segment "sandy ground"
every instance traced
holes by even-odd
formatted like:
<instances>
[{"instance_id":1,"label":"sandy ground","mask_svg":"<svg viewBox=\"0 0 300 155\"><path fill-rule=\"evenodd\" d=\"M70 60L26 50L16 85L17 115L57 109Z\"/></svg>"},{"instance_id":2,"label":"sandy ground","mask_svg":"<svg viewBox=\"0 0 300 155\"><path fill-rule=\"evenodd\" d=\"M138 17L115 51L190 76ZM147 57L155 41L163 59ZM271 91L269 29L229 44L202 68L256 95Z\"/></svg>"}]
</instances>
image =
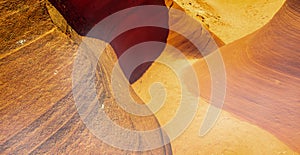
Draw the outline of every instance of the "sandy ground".
<instances>
[{"instance_id":1,"label":"sandy ground","mask_svg":"<svg viewBox=\"0 0 300 155\"><path fill-rule=\"evenodd\" d=\"M277 12L284 2L284 0L175 0L188 14L194 17L194 18L208 26L210 30L218 36L222 40L226 43L229 43L247 35L248 34L253 32L268 22L273 16Z\"/></svg>"}]
</instances>

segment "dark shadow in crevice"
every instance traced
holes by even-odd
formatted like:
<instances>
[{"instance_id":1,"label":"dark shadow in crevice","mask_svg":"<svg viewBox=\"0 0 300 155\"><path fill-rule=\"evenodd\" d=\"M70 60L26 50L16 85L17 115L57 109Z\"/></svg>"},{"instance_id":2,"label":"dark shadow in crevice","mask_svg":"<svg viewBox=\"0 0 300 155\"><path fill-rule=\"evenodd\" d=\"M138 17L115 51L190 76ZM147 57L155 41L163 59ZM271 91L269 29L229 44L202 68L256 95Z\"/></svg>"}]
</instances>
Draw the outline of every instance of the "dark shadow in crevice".
<instances>
[{"instance_id":1,"label":"dark shadow in crevice","mask_svg":"<svg viewBox=\"0 0 300 155\"><path fill-rule=\"evenodd\" d=\"M67 21L70 26L79 34L85 37L91 29L99 22L112 14L125 9L137 6L148 5L156 5L165 6L166 10L162 12L158 12L148 17L137 17L136 18L137 14L131 13L125 16L119 21L120 25L112 25L100 31L110 32L112 33L123 25L129 24L133 22L141 22L150 20L154 22L159 22L160 25L166 25L163 27L168 27L168 9L165 4L164 0L102 0L98 1L92 0L67 0L63 1L59 0L49 0L64 17ZM141 27L137 28L124 32L112 40L110 43L114 50L118 58L128 49L133 46L139 44L143 42L152 41L156 41L166 43L169 32L169 30L164 28L154 27L148 26L150 27ZM152 61L144 63L135 68L131 75L130 74L128 69L128 63L134 61L141 61L136 59L147 60L157 58L165 48L164 44L160 44L162 45L157 46L150 50L144 50L141 58L137 58L133 57L126 59L122 59L119 63L125 75L131 84L138 80L152 64ZM108 36L90 36L104 41L107 41Z\"/></svg>"}]
</instances>

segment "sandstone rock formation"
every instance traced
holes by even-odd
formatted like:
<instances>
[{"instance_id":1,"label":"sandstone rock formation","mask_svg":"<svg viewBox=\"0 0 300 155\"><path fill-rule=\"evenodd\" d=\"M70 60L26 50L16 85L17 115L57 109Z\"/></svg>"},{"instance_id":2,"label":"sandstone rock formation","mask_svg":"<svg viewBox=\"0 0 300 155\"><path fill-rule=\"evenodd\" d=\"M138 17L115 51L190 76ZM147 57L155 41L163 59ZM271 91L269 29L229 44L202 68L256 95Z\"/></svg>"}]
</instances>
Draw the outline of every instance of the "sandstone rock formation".
<instances>
[{"instance_id":1,"label":"sandstone rock formation","mask_svg":"<svg viewBox=\"0 0 300 155\"><path fill-rule=\"evenodd\" d=\"M214 33L226 43L230 43L255 31L260 28L268 22L281 7L285 0L175 0L179 5L183 7L185 11L196 19L209 27L210 31L214 32Z\"/></svg>"},{"instance_id":2,"label":"sandstone rock formation","mask_svg":"<svg viewBox=\"0 0 300 155\"><path fill-rule=\"evenodd\" d=\"M255 32L245 37L225 46L220 49L224 61L226 72L227 84L225 104L223 109L238 116L240 118L258 126L266 130L274 135L296 151L299 152L300 140L299 134L300 114L299 100L300 92L300 83L299 79L300 75L299 49L300 41L300 26L298 21L300 20L300 2L296 0L288 0L268 24ZM201 96L209 100L211 91L210 86L211 83L209 73L204 60L199 60L194 66L198 72L201 90Z\"/></svg>"},{"instance_id":3,"label":"sandstone rock formation","mask_svg":"<svg viewBox=\"0 0 300 155\"><path fill-rule=\"evenodd\" d=\"M147 0L129 1L115 1L117 0L111 1L108 0L104 1L96 1L90 0L86 1L78 0L70 0L62 2L57 0L49 0L61 13L66 19L71 26L76 31L81 35L87 35L106 41L109 41L117 55L119 57L128 49L132 46L139 43L147 41L154 41L165 42L169 31L166 29L155 27L146 27L136 28L123 33L115 38L111 41L108 40L111 34L109 32L106 36L91 36L94 34L88 34L89 31L99 22L113 14L124 9L138 6L147 5L156 5L165 6L165 2L162 0L157 0L151 1ZM109 25L105 28L100 31L113 32L122 28L122 27L132 23L143 23L150 20L156 23L164 24L166 28L168 24L168 10L166 6L164 10L156 13L147 18L138 15L138 13L133 14L129 12L124 15L123 14L124 18L119 21L117 25ZM148 69L152 62L148 62L140 65L131 75L129 72L128 63L132 61L138 61L134 59L121 59L119 63L125 75L129 80L132 84L134 82ZM152 57L157 58L160 54L164 48L164 46L160 46L155 49L151 49L151 51L144 51L142 59L147 60Z\"/></svg>"},{"instance_id":4,"label":"sandstone rock formation","mask_svg":"<svg viewBox=\"0 0 300 155\"><path fill-rule=\"evenodd\" d=\"M146 151L134 151L119 149L106 144L93 135L87 128L78 114L74 101L72 90L72 73L73 65L77 52L79 42L72 40L67 34L80 40L80 36L76 36L76 33L68 26L61 23L68 23L54 10L48 11L46 7L47 1L33 0L27 0L23 1L15 0L10 0L1 2L1 12L4 16L0 18L1 33L0 58L0 125L0 154L100 154L171 154L170 145L163 145L168 137L162 133L156 137L151 137L161 142L162 147L152 150ZM94 79L97 84L97 93L105 98L98 98L106 106L102 108L117 124L132 130L148 130L159 127L159 124L153 115L145 117L138 117L126 112L119 107L113 97L109 80L112 65L117 59L116 55L112 49L107 49L105 54L101 58L102 63L99 65L97 75ZM143 145L141 141L144 137L137 137L133 147L137 150ZM54 21L61 22L60 29L53 23ZM132 92L132 96L137 100L140 99ZM49 11L56 19L50 18ZM127 143L126 139L125 141L119 143ZM150 138L147 142L151 143ZM48 8L54 8L48 5ZM62 27L66 28L62 31Z\"/></svg>"},{"instance_id":5,"label":"sandstone rock formation","mask_svg":"<svg viewBox=\"0 0 300 155\"><path fill-rule=\"evenodd\" d=\"M158 13L150 19L136 18L132 16L120 21L120 25L132 22L147 20L154 20L170 27L168 10L175 9L185 10L171 0L142 0L130 1L102 0L98 1L88 0L48 0L52 3L45 0L4 0L0 6L0 11L3 16L0 17L0 102L0 154L137 154L210 154L214 153L227 154L259 154L292 153L288 147L292 148L295 152L300 152L299 121L300 114L299 103L300 71L299 67L300 21L300 2L296 0L288 0L270 22L262 28L255 32L230 44L226 45L217 36L210 32L214 40L205 32L203 36L205 43L215 41L219 47L224 60L227 76L227 91L224 109L227 113L221 115L221 120L210 136L198 138L199 121L202 121L208 105L201 100L199 111L192 124L183 135L170 144L165 144L169 138L161 129L155 137L136 137L136 141L130 144L137 150L154 142L162 146L156 149L145 151L133 151L116 148L103 142L90 131L78 112L82 105L75 103L73 89L79 87L74 86L72 73L79 46L83 37L106 40L105 36L95 36L87 34L96 23L116 12L129 7L143 5L160 5L167 9ZM157 79L162 79L170 96L166 99L167 105L157 114L144 117L138 117L123 110L116 102L111 83L112 66L122 54L133 45L146 41L158 41L172 45L180 49L191 62L197 60L193 67L198 71L201 96L204 100L209 101L211 90L210 74L205 61L191 42L176 32L154 27L148 27L129 30L110 42L113 48L107 47L98 64L94 76L88 74L76 80L94 80L98 98L91 98L99 101L101 105L92 105L86 109L90 118L94 118L102 109L117 124L125 128L142 131L158 128L169 120L171 114L176 115L177 100L180 104L180 85L173 74L172 70L161 64L149 62L141 66L134 71L133 75L129 75L126 68L127 63L135 60L130 58L120 63L123 71L117 70L120 74L124 73L126 78L133 84L134 89L128 88L133 99L143 105L149 98L148 86ZM164 45L151 50L150 56L156 58L163 54L161 58L174 63L184 71L184 67L173 53L164 53ZM195 83L189 83L189 72L183 72L189 91L193 93ZM85 72L90 70L91 64L86 63L78 68ZM83 93L89 90L79 88L76 90ZM107 27L107 31L120 28L116 27ZM122 75L118 82L126 82ZM104 126L103 130L111 131L110 127ZM149 55L145 52L144 59L148 59ZM216 50L217 46L212 46L211 50ZM126 145L127 140L119 142ZM159 96L161 91L155 91ZM107 136L114 135L112 131ZM92 120L98 122L96 118Z\"/></svg>"}]
</instances>

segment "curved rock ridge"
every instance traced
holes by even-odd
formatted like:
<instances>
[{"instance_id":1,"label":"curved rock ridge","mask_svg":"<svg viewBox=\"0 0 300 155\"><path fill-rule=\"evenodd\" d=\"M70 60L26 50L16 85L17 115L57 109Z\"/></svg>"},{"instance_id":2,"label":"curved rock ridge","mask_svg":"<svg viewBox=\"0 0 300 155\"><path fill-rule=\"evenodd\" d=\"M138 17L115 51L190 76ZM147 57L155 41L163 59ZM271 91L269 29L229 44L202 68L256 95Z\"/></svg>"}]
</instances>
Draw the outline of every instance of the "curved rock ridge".
<instances>
[{"instance_id":1,"label":"curved rock ridge","mask_svg":"<svg viewBox=\"0 0 300 155\"><path fill-rule=\"evenodd\" d=\"M49 0L61 13L76 32L81 35L86 35L109 42L112 46L118 57L118 58L129 48L137 44L148 41L156 41L165 43L169 33L168 29L153 27L138 27L125 32L124 32L112 40L110 40L110 35L126 26L135 23L144 23L150 21L168 27L168 9L165 4L164 0L139 0L135 1L127 0L122 1L112 0L114 1L106 0L97 1L89 0L69 0L62 2L55 0ZM91 29L104 19L109 17L115 13L122 10L138 6L142 6L144 5L157 5L164 6L165 10L163 11L152 13L151 17L146 17L139 15L138 10L133 10L137 12L135 13L131 11L126 13L118 23L113 25L109 23L105 28L102 27L100 31L111 32L104 36L99 36L88 33ZM121 59L119 63L125 75L131 83L135 82L150 66L153 62L147 62L142 64L135 69L131 74L128 63L138 61L137 58L128 58L126 59ZM145 60L153 59L158 57L164 48L163 44L150 51L139 51L144 53L140 59Z\"/></svg>"},{"instance_id":2,"label":"curved rock ridge","mask_svg":"<svg viewBox=\"0 0 300 155\"><path fill-rule=\"evenodd\" d=\"M180 39L179 35L173 32L169 34L169 30L164 28L148 26L149 27L139 27L122 33L111 41L109 40L110 36L109 35L127 25L134 23L142 23L151 21L157 25L164 25L164 27L168 27L169 21L169 8L175 8L183 11L176 3L170 0L166 1L162 0L146 0L128 1L130 0L118 1L114 0L112 1L106 0L98 1L86 0L88 1L78 0L70 0L62 2L55 0L49 0L61 13L65 17L67 21L76 32L81 35L88 35L95 38L110 42L111 45L116 53L117 57L119 58L131 47L140 43L151 41L166 43L168 38L173 38ZM165 7L166 9L162 11L153 13L148 17L139 16L138 11L135 13L130 12L121 19L117 25L109 25L99 31L112 32L105 36L99 36L88 33L97 23L117 12L126 9L138 6L143 6L145 5L157 5ZM132 58L120 59L119 63L125 75L128 79L130 83L133 83L143 75L146 70L150 67L153 61L143 63L139 66L131 73L130 63L139 61L137 60L149 60L158 58L165 47L164 44L156 46L149 50L139 51L139 53L143 52L139 58ZM219 46L223 46L224 44L218 37L211 33L211 34ZM190 55L198 55L193 53Z\"/></svg>"},{"instance_id":3,"label":"curved rock ridge","mask_svg":"<svg viewBox=\"0 0 300 155\"><path fill-rule=\"evenodd\" d=\"M240 118L258 126L268 131L296 151L300 153L300 102L299 98L300 94L300 29L300 1L294 0L287 0L283 6L276 14L270 22L260 29L253 33L245 37L225 46L220 49L224 61L227 77L227 86L225 102L223 109L235 115ZM197 69L201 92L201 96L209 100L211 91L210 86L210 76L204 58L195 63L193 68ZM187 85L189 85L191 92L193 89L192 84L187 81Z\"/></svg>"},{"instance_id":4,"label":"curved rock ridge","mask_svg":"<svg viewBox=\"0 0 300 155\"><path fill-rule=\"evenodd\" d=\"M86 126L81 118L75 105L74 97L72 91L72 76L73 66L75 59L78 54L78 43L71 39L52 23L54 20L50 18L49 11L46 7L46 1L42 0L6 0L0 3L6 9L0 9L5 16L0 17L0 26L4 28L0 30L0 39L1 43L0 48L0 117L0 154L172 154L171 146L169 144L163 145L169 139L162 131L155 137L151 137L162 146L153 150L145 151L140 147L154 142L150 139L146 142L141 140L146 137L138 137L133 145L134 149L139 151L122 150L105 143L97 138ZM117 61L117 57L112 49L107 49L101 58L104 63L99 64L97 75L94 79L97 84L97 92L100 97L99 99L105 106L101 108L106 112L109 117L122 127L132 130L144 131L161 127L153 114L146 117L139 117L128 113L121 109L114 99L109 81L111 65ZM92 112L99 110L99 107L91 107L90 116L94 116ZM142 103L132 90L131 96ZM85 64L84 67L89 68L89 64ZM128 143L125 140L119 143ZM109 126L105 128L109 131ZM111 132L109 134L115 134Z\"/></svg>"}]
</instances>

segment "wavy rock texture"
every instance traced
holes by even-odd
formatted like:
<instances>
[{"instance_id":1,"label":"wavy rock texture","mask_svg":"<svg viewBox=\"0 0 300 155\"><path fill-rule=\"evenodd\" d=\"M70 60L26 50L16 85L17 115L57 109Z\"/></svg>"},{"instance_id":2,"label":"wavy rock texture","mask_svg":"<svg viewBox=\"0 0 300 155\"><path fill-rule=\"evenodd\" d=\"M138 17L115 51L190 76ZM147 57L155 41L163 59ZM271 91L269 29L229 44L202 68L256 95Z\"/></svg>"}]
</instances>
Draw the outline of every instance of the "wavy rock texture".
<instances>
[{"instance_id":1,"label":"wavy rock texture","mask_svg":"<svg viewBox=\"0 0 300 155\"><path fill-rule=\"evenodd\" d=\"M141 152L127 151L116 148L104 143L94 136L87 128L77 112L72 93L72 71L75 58L77 54L78 42L76 42L66 35L67 34L81 40L69 26L62 24L58 27L52 23L67 22L54 10L49 10L52 17L52 21L46 7L46 1L40 0L27 0L23 1L15 0L1 1L1 14L3 14L0 19L0 36L1 42L0 49L0 117L0 154L172 154L169 144L153 150ZM133 130L147 130L159 127L159 124L153 115L146 117L138 117L130 114L122 110L113 99L110 83L108 80L110 76L111 64L115 63L117 57L112 49L107 49L105 54L101 57L101 61L106 62L98 67L98 75L95 79L99 96L105 96L103 102L105 105L104 110L116 123L126 128ZM162 144L168 138L161 133L157 137ZM141 144L141 136L134 145L137 150ZM139 101L139 98L132 92L132 97ZM65 28L63 33L61 28ZM124 141L122 143L128 143Z\"/></svg>"},{"instance_id":2,"label":"wavy rock texture","mask_svg":"<svg viewBox=\"0 0 300 155\"><path fill-rule=\"evenodd\" d=\"M128 0L120 1L115 0L111 1L107 0L98 1L88 0L85 1L81 0L70 0L62 2L57 0L50 0L51 3L57 8L66 19L71 27L77 32L81 35L88 35L95 38L110 42L113 48L116 53L118 58L128 49L132 46L139 43L147 41L153 41L166 42L169 31L166 29L154 27L146 27L136 28L123 33L115 38L111 41L107 40L110 38L110 33L106 36L94 36L94 34L88 34L89 31L100 21L119 11L132 7L144 5L156 5L165 6L165 3L163 0L153 0L155 1L145 0L132 1ZM159 23L168 27L168 10L166 6L165 10L160 12L152 13L152 16L147 18L142 17L136 14L127 13L126 17L120 20L117 25L110 25L100 31L113 32L121 28L125 25L133 23L143 23L150 20L156 23ZM137 60L132 58L130 59L123 59L119 61L119 63L125 75L131 83L135 82L150 66L153 62L149 62L142 64L131 74L128 63ZM153 58L157 58L165 47L162 45L156 47L150 51L144 51L141 59L146 60Z\"/></svg>"},{"instance_id":3,"label":"wavy rock texture","mask_svg":"<svg viewBox=\"0 0 300 155\"><path fill-rule=\"evenodd\" d=\"M158 5L163 6L167 9L160 12L152 13L151 17L146 18L138 16L137 14L130 14L126 15L126 18L120 20L118 25L111 25L100 31L114 32L114 31L122 28L122 26L134 23L143 23L150 20L158 24L168 27L169 21L168 8L176 8L183 11L177 4L172 1L155 0L153 1L146 0L130 1L125 0L120 2L115 0L113 1L98 1L100 2L92 1L72 0L61 2L57 0L49 0L61 13L65 17L67 21L74 29L77 32L81 35L88 35L92 37L106 41L111 36L94 36L94 34L87 34L98 22L121 10L132 7L144 5ZM118 58L128 49L134 45L148 41L156 41L166 43L168 39L166 38L180 39L180 35L171 31L169 36L169 30L162 28L147 26L149 27L142 27L133 29L123 33L117 37L113 39L110 43L116 53ZM152 62L147 62L140 65L131 74L130 69L130 63L138 60L135 58L119 59L119 63L126 77L129 79L130 83L133 83L142 76L147 69L151 66ZM143 53L139 59L143 60L156 59L161 53L165 47L162 43L162 45L156 46L149 50L145 51L138 51ZM219 46L225 45L218 37L211 33ZM190 54L191 57L197 57L196 52L185 52Z\"/></svg>"},{"instance_id":4,"label":"wavy rock texture","mask_svg":"<svg viewBox=\"0 0 300 155\"><path fill-rule=\"evenodd\" d=\"M202 101L197 114L190 127L172 143L172 150L170 144L154 150L142 152L126 151L109 146L98 139L90 132L80 118L75 105L72 92L72 69L81 37L76 34L85 35L95 23L120 9L143 4L157 4L172 8L183 9L171 1L164 2L159 0L151 1L117 1L117 5L113 5L116 1L94 1L96 5L87 5L90 1L71 0L62 2L50 0L58 9L60 13L49 4L42 0L25 1L13 0L0 2L0 12L5 15L0 17L0 117L0 154L51 154L55 153L78 154L172 154L172 152L182 154L294 154L283 142L299 153L299 99L299 47L299 0L288 0L284 6L268 24L256 32L231 44L225 46L221 49L227 72L228 87L224 110L212 131L205 137L199 138L198 134L200 122L202 121L208 105ZM134 41L123 43L123 39L133 34L144 36L141 29L134 32L127 32L112 44L114 49L107 48L105 54L99 59L103 62L97 69L97 76L92 80L96 81L98 94L103 100L104 110L117 124L133 130L150 130L166 123L176 112L180 98L180 85L173 74L172 70L163 65L156 63L148 70L151 63L139 69L132 81L136 81L133 86L139 97L130 88L133 98L141 103L140 96L145 102L149 100L148 87L154 80L162 80L169 94L166 99L167 106L163 107L156 116L138 117L129 114L120 108L113 99L110 81L110 77L112 66L124 51L133 44L150 39L169 43L182 50L187 57L192 59L201 57L190 42L175 32L158 29L151 29L156 32L161 32L161 36L151 35L146 38L141 37ZM205 62L201 59L193 65L198 71L202 97L208 100L210 93L210 78ZM157 57L162 53L160 58L176 64L180 68L184 71L184 67L173 53L164 53L162 48L155 51ZM162 131L158 138L162 144L168 139ZM138 139L134 145L137 149L144 144ZM223 46L223 42L213 35L218 45ZM187 84L193 93L193 84L189 83L187 78ZM161 22L168 24L165 19L170 17L165 15ZM163 91L155 91L159 96ZM82 67L89 68L89 63Z\"/></svg>"},{"instance_id":5,"label":"wavy rock texture","mask_svg":"<svg viewBox=\"0 0 300 155\"><path fill-rule=\"evenodd\" d=\"M288 0L276 14L271 21L262 28L255 32L235 42L225 46L220 49L223 57L227 76L227 86L225 104L223 109L235 115L240 118L260 127L274 135L293 149L298 152L300 151L300 136L299 132L300 126L300 108L299 104L300 88L300 60L299 62L300 54L300 26L298 21L300 20L300 2L295 0ZM208 100L210 96L210 77L204 60L199 60L194 66L198 72L201 91L201 96ZM192 88L192 83L189 87Z\"/></svg>"},{"instance_id":6,"label":"wavy rock texture","mask_svg":"<svg viewBox=\"0 0 300 155\"><path fill-rule=\"evenodd\" d=\"M200 59L194 66L198 72L200 81L200 92L202 97L195 117L191 123L183 133L172 142L172 149L174 154L298 154L293 146L285 141L279 139L277 135L251 121L247 120L242 117L244 113L251 113L256 114L254 110L245 109L238 104L245 104L238 101L234 103L225 102L230 105L237 111L240 112L240 116L224 107L216 123L209 133L203 137L199 137L199 131L201 124L205 118L206 113L209 105L210 81L209 73L206 66L204 59ZM159 62L155 62L139 80L132 85L137 94L147 103L151 101L153 97L161 98L165 98L162 108L155 114L161 125L164 125L174 118L181 103L183 87L183 83L179 83L180 76L186 77L186 84L190 84L190 92L196 83L191 83L189 78L192 73L187 72L188 68L183 68L188 65L170 51L164 51L158 60L176 66L175 68L183 71L174 73L174 70L168 66ZM184 53L191 54L198 50L189 44L189 41L184 38L173 39L169 38L169 43L173 45ZM234 97L238 98L247 97L246 94L239 94L239 92L246 91L238 82L241 79L236 79L232 82L241 89L234 91ZM240 61L240 57L232 54L228 61ZM158 88L154 88L153 84L159 82L164 86L164 89ZM256 92L258 86L255 82L248 85L253 86L252 90ZM231 69L242 68L244 64L237 64ZM191 93L188 100L194 101ZM232 52L232 50L240 50L233 48L225 52ZM240 78L240 74L235 73L236 78ZM243 42L235 43L236 48L238 44L244 44ZM246 51L244 49L238 52L242 53ZM192 62L196 59L188 59ZM254 102L253 107L258 106ZM293 95L292 99L298 97ZM297 117L291 119L296 121ZM261 46L265 42L260 42ZM262 51L264 47L260 47ZM256 40L258 42L263 40ZM167 92L166 96L163 95ZM231 45L225 45L225 47ZM232 74L226 75L231 76Z\"/></svg>"}]
</instances>

